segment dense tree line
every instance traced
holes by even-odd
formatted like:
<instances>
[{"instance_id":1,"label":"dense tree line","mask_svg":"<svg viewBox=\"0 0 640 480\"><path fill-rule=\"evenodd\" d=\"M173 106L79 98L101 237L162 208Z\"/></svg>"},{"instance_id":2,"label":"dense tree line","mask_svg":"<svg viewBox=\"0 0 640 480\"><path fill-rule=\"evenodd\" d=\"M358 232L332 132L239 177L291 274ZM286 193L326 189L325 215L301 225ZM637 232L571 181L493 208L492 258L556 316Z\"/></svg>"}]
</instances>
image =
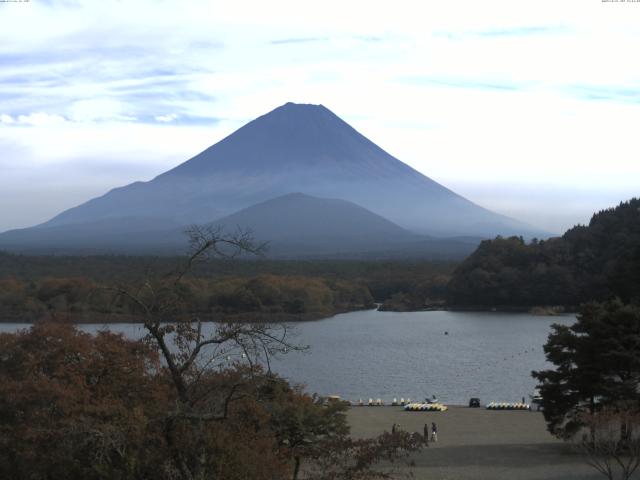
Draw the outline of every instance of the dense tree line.
<instances>
[{"instance_id":1,"label":"dense tree line","mask_svg":"<svg viewBox=\"0 0 640 480\"><path fill-rule=\"evenodd\" d=\"M263 275L316 277L344 280L358 280L366 284L377 301L382 301L398 291L406 291L413 285L433 275L449 275L458 262L418 260L273 260L256 257L238 259L215 258L194 266L192 271L193 277L215 279L234 277L248 278ZM139 280L142 272L165 272L175 268L181 264L183 257L104 255L85 256L45 255L27 255L13 254L0 251L0 278L11 276L27 281L37 278L52 277L72 278L83 277L99 282Z\"/></svg>"},{"instance_id":2,"label":"dense tree line","mask_svg":"<svg viewBox=\"0 0 640 480\"><path fill-rule=\"evenodd\" d=\"M328 316L339 312L374 307L373 299L367 287L361 283L354 281L297 276L262 275L248 278L229 277L212 280L200 278L185 279L176 293L180 298L181 313L185 315L198 315L206 319L226 319L231 316L241 314L250 314L252 318L292 320ZM75 321L113 321L135 319L135 310L129 299L123 298L116 299L106 283L99 283L87 278L46 278L27 281L12 277L0 278L0 320L22 319L31 321L41 318L63 318Z\"/></svg>"},{"instance_id":3,"label":"dense tree line","mask_svg":"<svg viewBox=\"0 0 640 480\"><path fill-rule=\"evenodd\" d=\"M260 314L266 316L277 314L316 317L352 309L369 307L374 302L387 304L387 308L398 310L417 310L444 299L446 285L454 268L455 263L423 261L285 260L246 259L238 261L213 259L208 262L194 265L192 276L185 286L185 294L191 298L194 313L215 315ZM142 280L142 272L149 274L175 269L180 263L180 257L72 256L29 256L0 253L0 320L38 318L43 315L66 312L75 318L109 311L127 315L127 305L112 306L108 295L99 287L116 282L135 284Z\"/></svg>"},{"instance_id":4,"label":"dense tree line","mask_svg":"<svg viewBox=\"0 0 640 480\"><path fill-rule=\"evenodd\" d=\"M253 311L272 313L284 313L298 314L313 312L323 314L330 314L338 311L356 308L371 308L373 304L373 299L367 287L361 284L339 280L331 280L312 277L287 276L283 277L268 275L246 279L227 279L216 282L212 287L213 294L209 304L218 310L227 313L235 313Z\"/></svg>"},{"instance_id":5,"label":"dense tree line","mask_svg":"<svg viewBox=\"0 0 640 480\"><path fill-rule=\"evenodd\" d=\"M521 237L501 238L483 241L475 252L457 267L447 288L447 300L451 305L490 306L516 306L559 305L573 307L592 300L604 300L616 296L627 302L639 301L640 297L640 199L633 199L616 207L595 213L588 226L577 226L567 231L562 237L541 241L534 240L527 244Z\"/></svg>"}]
</instances>

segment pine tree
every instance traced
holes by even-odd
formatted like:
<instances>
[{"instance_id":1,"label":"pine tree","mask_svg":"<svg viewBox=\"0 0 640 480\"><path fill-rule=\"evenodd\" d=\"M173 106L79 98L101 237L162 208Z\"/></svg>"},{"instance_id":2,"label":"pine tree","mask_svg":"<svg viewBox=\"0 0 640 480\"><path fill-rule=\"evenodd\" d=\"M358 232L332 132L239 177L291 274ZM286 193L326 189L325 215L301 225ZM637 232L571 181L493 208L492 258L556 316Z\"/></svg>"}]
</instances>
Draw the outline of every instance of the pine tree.
<instances>
[{"instance_id":1,"label":"pine tree","mask_svg":"<svg viewBox=\"0 0 640 480\"><path fill-rule=\"evenodd\" d=\"M548 361L555 365L555 369L532 372L533 377L540 381L539 389L543 399L542 404L549 431L558 436L566 438L577 432L582 426L581 416L585 413L593 414L602 407L622 404L640 406L640 393L638 389L640 382L640 307L627 305L618 300L613 300L603 304L590 303L583 306L574 325L570 326L555 325L544 348Z\"/></svg>"}]
</instances>

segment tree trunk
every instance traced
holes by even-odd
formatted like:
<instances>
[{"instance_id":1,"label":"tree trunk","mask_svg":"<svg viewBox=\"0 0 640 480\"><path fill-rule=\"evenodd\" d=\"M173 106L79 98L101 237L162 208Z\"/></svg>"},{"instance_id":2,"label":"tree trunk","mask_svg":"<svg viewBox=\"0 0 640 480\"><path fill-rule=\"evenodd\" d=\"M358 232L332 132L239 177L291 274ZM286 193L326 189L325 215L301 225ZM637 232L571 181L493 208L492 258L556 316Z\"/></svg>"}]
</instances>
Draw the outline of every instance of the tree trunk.
<instances>
[{"instance_id":1,"label":"tree trunk","mask_svg":"<svg viewBox=\"0 0 640 480\"><path fill-rule=\"evenodd\" d=\"M299 456L295 456L294 459L295 463L294 467L293 480L297 480L298 478L300 468L301 460Z\"/></svg>"},{"instance_id":2,"label":"tree trunk","mask_svg":"<svg viewBox=\"0 0 640 480\"><path fill-rule=\"evenodd\" d=\"M592 421L590 424L590 440L591 444L594 444L596 439L595 438L595 426ZM595 412L595 399L592 395L590 398L590 404L589 406L590 414L593 418L593 416Z\"/></svg>"}]
</instances>

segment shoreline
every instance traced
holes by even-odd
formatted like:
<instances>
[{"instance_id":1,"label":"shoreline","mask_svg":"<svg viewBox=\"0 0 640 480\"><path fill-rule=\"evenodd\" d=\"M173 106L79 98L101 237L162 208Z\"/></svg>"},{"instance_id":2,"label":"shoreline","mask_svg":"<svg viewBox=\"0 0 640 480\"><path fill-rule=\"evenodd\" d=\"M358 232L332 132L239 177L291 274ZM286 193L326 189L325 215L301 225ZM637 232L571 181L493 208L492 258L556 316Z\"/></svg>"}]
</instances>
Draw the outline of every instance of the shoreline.
<instances>
[{"instance_id":1,"label":"shoreline","mask_svg":"<svg viewBox=\"0 0 640 480\"><path fill-rule=\"evenodd\" d=\"M289 323L319 321L341 314L360 311L377 310L377 307L359 306L351 308L340 308L332 312L310 312L298 314L286 313L247 312L232 314L223 314L195 315L191 318L195 321L198 317L204 323L254 322L259 323ZM51 314L43 315L37 318L14 315L0 315L0 324L18 323L33 324L43 321L50 321L75 324L144 324L140 316L125 314L87 313L60 313L58 318Z\"/></svg>"},{"instance_id":2,"label":"shoreline","mask_svg":"<svg viewBox=\"0 0 640 480\"><path fill-rule=\"evenodd\" d=\"M383 311L401 313L440 311L490 313L526 313L539 316L556 316L569 315L578 313L578 308L574 306L503 306L491 306L493 307L479 305L465 306L454 305L450 306L444 305L428 306L418 309L410 309L406 310L402 309L385 308L383 303L378 310Z\"/></svg>"},{"instance_id":3,"label":"shoreline","mask_svg":"<svg viewBox=\"0 0 640 480\"><path fill-rule=\"evenodd\" d=\"M413 310L383 309L383 304L377 304L373 307L365 306L337 309L333 312L311 312L299 314L286 313L248 312L229 314L217 314L200 317L203 323L244 322L269 323L287 323L310 322L325 320L343 314L361 311L372 311L402 313L435 312L490 313L508 313L527 314L544 317L575 315L578 311L573 309L560 311L533 311L534 309L547 307L495 307L490 308L478 306L470 307L429 307ZM9 324L14 323L33 324L43 321L54 321L75 324L144 324L139 316L126 314L86 313L62 313L58 319L49 314L37 318L6 314L0 316L0 324ZM199 316L195 315L194 320Z\"/></svg>"}]
</instances>

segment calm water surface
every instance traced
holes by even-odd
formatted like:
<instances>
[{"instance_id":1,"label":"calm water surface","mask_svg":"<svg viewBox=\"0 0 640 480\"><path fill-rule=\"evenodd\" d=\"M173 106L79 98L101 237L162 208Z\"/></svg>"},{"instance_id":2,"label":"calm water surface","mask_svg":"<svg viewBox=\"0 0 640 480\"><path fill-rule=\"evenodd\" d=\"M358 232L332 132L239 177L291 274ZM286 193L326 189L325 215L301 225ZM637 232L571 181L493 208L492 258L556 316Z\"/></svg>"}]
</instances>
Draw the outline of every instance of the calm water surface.
<instances>
[{"instance_id":1,"label":"calm water surface","mask_svg":"<svg viewBox=\"0 0 640 480\"><path fill-rule=\"evenodd\" d=\"M552 323L570 324L575 321L575 316L545 317L522 314L463 312L380 312L371 310L343 314L323 320L295 324L295 342L311 346L307 353L288 353L271 363L273 369L294 382L305 384L309 390L325 395L336 394L351 400L380 397L389 402L393 397L419 399L435 394L441 401L452 404L465 404L470 397L480 397L482 402L497 401L518 401L532 393L535 383L529 372L547 367L542 347L546 340ZM108 326L82 324L81 329L89 332L104 328L124 333L131 338L138 338L145 333L138 324L116 324ZM0 331L13 331L29 326L24 324L0 324Z\"/></svg>"}]
</instances>

